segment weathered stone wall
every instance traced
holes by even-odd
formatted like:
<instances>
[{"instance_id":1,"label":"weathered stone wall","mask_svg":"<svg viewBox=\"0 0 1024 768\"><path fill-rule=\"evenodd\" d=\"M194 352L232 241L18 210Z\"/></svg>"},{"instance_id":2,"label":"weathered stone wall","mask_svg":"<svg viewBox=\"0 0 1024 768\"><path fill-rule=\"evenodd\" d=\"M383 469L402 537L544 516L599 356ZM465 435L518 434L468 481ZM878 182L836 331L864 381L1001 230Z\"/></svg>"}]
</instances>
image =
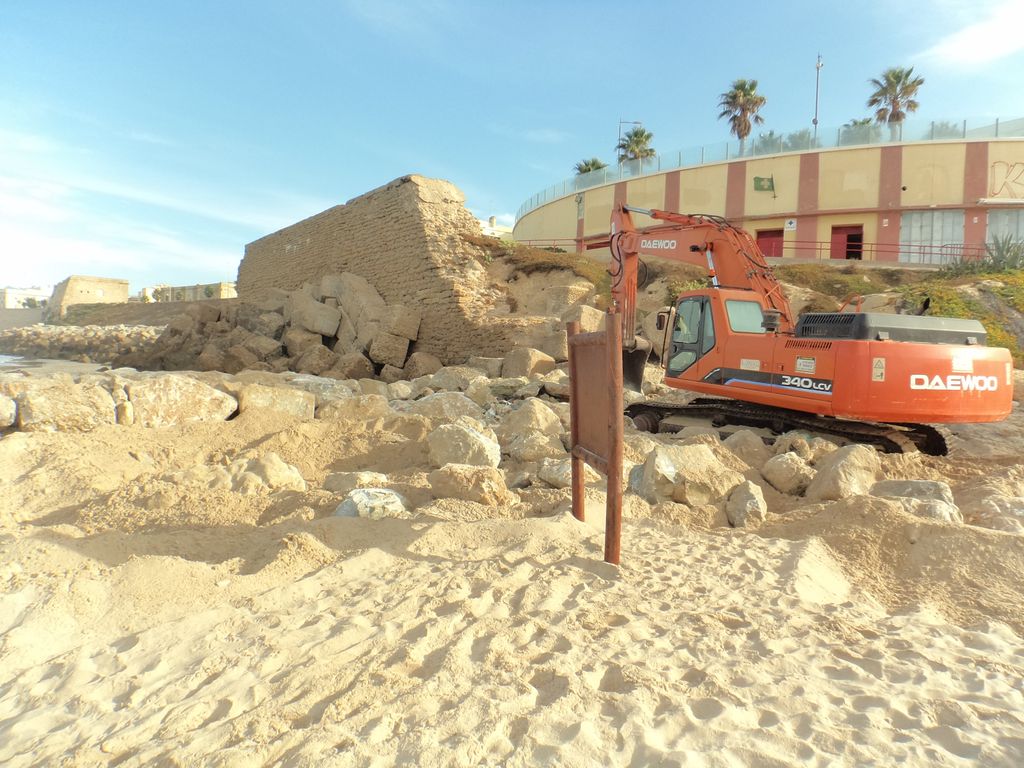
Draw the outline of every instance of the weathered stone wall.
<instances>
[{"instance_id":1,"label":"weathered stone wall","mask_svg":"<svg viewBox=\"0 0 1024 768\"><path fill-rule=\"evenodd\" d=\"M478 249L462 240L462 234L480 235L480 223L464 208L462 192L449 182L409 175L246 245L237 280L239 296L245 302L265 299L273 288L293 290L331 273L354 272L370 282L389 304L403 304L419 309L424 315L416 350L430 352L447 363L460 362L473 355L501 354L526 335L543 330L544 322L537 318L509 317L504 291L490 281L480 262Z\"/></svg>"},{"instance_id":2,"label":"weathered stone wall","mask_svg":"<svg viewBox=\"0 0 1024 768\"><path fill-rule=\"evenodd\" d=\"M73 275L56 285L47 308L47 318L59 319L64 317L67 307L78 304L97 303L118 303L127 302L129 297L129 284L127 280L87 276Z\"/></svg>"}]
</instances>

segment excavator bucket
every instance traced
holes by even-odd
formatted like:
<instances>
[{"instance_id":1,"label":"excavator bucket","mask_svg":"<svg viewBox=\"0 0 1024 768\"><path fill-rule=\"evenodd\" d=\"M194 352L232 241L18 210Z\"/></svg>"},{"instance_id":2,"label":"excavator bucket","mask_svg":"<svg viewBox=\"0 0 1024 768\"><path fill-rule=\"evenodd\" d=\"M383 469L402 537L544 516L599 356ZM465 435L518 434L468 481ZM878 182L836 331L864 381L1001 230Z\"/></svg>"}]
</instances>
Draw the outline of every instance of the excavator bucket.
<instances>
[{"instance_id":1,"label":"excavator bucket","mask_svg":"<svg viewBox=\"0 0 1024 768\"><path fill-rule=\"evenodd\" d=\"M623 385L625 389L641 393L645 367L652 350L652 344L644 339L637 337L633 349L623 349L622 354Z\"/></svg>"}]
</instances>

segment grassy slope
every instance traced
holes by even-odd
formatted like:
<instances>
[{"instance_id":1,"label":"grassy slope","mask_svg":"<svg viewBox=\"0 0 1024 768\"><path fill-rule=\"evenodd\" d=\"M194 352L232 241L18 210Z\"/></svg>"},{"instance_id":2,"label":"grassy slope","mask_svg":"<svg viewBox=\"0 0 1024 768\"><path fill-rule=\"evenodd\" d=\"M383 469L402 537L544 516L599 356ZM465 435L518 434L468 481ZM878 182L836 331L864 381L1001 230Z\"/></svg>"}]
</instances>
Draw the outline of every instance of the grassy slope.
<instances>
[{"instance_id":1,"label":"grassy slope","mask_svg":"<svg viewBox=\"0 0 1024 768\"><path fill-rule=\"evenodd\" d=\"M830 296L842 302L854 296L887 292L899 292L910 306L918 306L930 297L929 315L974 318L981 321L989 335L989 345L1009 348L1018 364L1024 361L1024 270L1013 270L965 276L939 272L890 268L870 268L857 264L795 264L775 267L774 272L780 280ZM599 296L607 297L611 288L606 266L583 255L539 249L484 237L474 238L466 237L467 241L480 247L488 259L501 257L526 274L563 269L568 269L595 284ZM657 261L648 264L647 281L663 278L670 283L665 302L670 303L677 293L703 285L704 272L700 268ZM972 296L964 287L977 286L984 281L981 297Z\"/></svg>"}]
</instances>

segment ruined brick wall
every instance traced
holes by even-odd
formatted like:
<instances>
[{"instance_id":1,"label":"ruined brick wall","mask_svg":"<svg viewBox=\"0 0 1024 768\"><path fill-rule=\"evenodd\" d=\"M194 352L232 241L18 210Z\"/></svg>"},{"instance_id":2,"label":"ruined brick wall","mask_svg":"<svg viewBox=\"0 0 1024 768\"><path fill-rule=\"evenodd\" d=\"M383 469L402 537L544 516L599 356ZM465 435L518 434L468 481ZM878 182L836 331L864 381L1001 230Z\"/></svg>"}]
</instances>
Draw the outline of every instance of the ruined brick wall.
<instances>
[{"instance_id":1,"label":"ruined brick wall","mask_svg":"<svg viewBox=\"0 0 1024 768\"><path fill-rule=\"evenodd\" d=\"M479 223L465 208L462 193L448 181L407 176L248 244L238 272L237 290L242 301L257 301L267 296L272 288L294 290L327 274L346 271L356 273L371 282L389 304L402 303L418 309L424 314L416 349L435 354L447 363L464 361L468 356L502 354L541 324L537 318L507 317L508 308L502 288L491 283L479 260L476 248L462 240L462 233L480 235Z\"/></svg>"},{"instance_id":2,"label":"ruined brick wall","mask_svg":"<svg viewBox=\"0 0 1024 768\"><path fill-rule=\"evenodd\" d=\"M64 317L68 307L78 304L113 303L127 302L129 298L129 284L127 280L77 275L72 275L56 285L47 307L46 318L59 319Z\"/></svg>"}]
</instances>

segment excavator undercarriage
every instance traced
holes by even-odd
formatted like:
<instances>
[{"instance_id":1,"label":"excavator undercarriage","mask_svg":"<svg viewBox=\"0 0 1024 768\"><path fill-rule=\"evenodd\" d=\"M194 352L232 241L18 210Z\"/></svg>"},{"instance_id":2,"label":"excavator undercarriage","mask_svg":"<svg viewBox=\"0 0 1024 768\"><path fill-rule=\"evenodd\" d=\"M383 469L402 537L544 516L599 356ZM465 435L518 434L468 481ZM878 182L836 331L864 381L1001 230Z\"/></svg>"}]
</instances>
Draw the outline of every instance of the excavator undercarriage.
<instances>
[{"instance_id":1,"label":"excavator undercarriage","mask_svg":"<svg viewBox=\"0 0 1024 768\"><path fill-rule=\"evenodd\" d=\"M804 430L810 433L873 446L886 453L910 453L919 451L928 455L945 456L948 452L948 433L940 426L921 424L890 424L838 419L724 398L700 397L687 404L654 400L637 403L626 408L626 415L630 416L638 429L654 433L678 431L682 429L681 419L698 419L714 427L739 426L768 430L774 435L793 430Z\"/></svg>"}]
</instances>

